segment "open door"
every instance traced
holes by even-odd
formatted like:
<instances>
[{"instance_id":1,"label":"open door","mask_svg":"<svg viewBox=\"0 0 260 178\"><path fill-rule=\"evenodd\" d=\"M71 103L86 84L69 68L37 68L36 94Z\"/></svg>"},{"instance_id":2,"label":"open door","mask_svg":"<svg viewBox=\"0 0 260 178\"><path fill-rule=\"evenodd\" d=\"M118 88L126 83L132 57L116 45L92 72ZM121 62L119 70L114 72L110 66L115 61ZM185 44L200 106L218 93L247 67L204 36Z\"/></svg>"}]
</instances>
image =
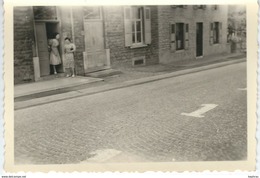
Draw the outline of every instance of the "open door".
<instances>
[{"instance_id":1,"label":"open door","mask_svg":"<svg viewBox=\"0 0 260 178\"><path fill-rule=\"evenodd\" d=\"M45 76L50 74L50 64L48 48L48 43L47 38L46 27L45 23L36 23L35 25L36 29L37 41L38 55L39 59L40 71L40 76Z\"/></svg>"},{"instance_id":2,"label":"open door","mask_svg":"<svg viewBox=\"0 0 260 178\"><path fill-rule=\"evenodd\" d=\"M48 39L52 39L55 32L58 32L59 34L59 23L57 22L37 22L36 24L35 22L36 33L37 45L39 61L40 69L40 76L46 76L52 74L53 74L52 68L50 66L50 54L48 50ZM56 69L59 73L63 72L63 68L62 65L58 65L56 68ZM61 51L61 44L60 42L59 51ZM60 54L62 57L61 53Z\"/></svg>"}]
</instances>

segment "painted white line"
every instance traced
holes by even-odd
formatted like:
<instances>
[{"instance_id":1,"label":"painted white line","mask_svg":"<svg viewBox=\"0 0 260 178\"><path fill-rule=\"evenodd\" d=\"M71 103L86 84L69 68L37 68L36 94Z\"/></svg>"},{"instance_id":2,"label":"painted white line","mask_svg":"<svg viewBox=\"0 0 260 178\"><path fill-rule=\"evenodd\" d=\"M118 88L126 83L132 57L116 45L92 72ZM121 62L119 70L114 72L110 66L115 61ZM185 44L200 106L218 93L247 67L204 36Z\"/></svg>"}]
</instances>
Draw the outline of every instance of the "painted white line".
<instances>
[{"instance_id":1,"label":"painted white line","mask_svg":"<svg viewBox=\"0 0 260 178\"><path fill-rule=\"evenodd\" d=\"M105 161L110 159L116 156L122 152L114 149L106 149L104 150L96 150L95 152L91 152L91 154L96 155L92 157L87 160L86 162L105 162Z\"/></svg>"},{"instance_id":2,"label":"painted white line","mask_svg":"<svg viewBox=\"0 0 260 178\"><path fill-rule=\"evenodd\" d=\"M181 115L189 116L194 117L200 118L204 117L203 114L213 109L219 105L213 104L202 104L201 106L203 107L193 112L189 113L181 113Z\"/></svg>"},{"instance_id":3,"label":"painted white line","mask_svg":"<svg viewBox=\"0 0 260 178\"><path fill-rule=\"evenodd\" d=\"M242 91L246 91L248 89L246 88L238 88L238 90Z\"/></svg>"}]
</instances>

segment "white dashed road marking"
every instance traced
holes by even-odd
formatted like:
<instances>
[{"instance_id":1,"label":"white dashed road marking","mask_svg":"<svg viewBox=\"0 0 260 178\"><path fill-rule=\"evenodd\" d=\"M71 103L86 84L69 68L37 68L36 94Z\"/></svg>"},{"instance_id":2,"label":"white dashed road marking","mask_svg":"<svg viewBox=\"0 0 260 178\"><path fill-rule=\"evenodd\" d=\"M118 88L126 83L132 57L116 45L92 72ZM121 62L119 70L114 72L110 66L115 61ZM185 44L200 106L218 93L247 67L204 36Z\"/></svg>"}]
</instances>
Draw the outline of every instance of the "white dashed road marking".
<instances>
[{"instance_id":1,"label":"white dashed road marking","mask_svg":"<svg viewBox=\"0 0 260 178\"><path fill-rule=\"evenodd\" d=\"M114 149L105 149L103 150L97 150L93 152L91 152L92 156L93 154L94 156L90 158L83 162L81 163L92 162L104 162L116 156L122 152Z\"/></svg>"},{"instance_id":2,"label":"white dashed road marking","mask_svg":"<svg viewBox=\"0 0 260 178\"><path fill-rule=\"evenodd\" d=\"M193 112L189 113L181 113L181 115L183 115L188 116L201 118L204 117L203 114L213 109L219 105L213 104L203 104L200 106L204 106L203 107Z\"/></svg>"}]
</instances>

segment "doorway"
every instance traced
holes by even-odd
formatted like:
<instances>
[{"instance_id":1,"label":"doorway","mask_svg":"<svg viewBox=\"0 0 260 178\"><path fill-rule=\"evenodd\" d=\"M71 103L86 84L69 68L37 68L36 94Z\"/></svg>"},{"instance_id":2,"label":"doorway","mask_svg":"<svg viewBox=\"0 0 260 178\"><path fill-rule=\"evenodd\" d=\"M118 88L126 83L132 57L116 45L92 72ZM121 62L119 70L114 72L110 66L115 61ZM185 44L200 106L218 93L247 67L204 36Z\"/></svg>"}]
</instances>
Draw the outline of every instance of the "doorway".
<instances>
[{"instance_id":1,"label":"doorway","mask_svg":"<svg viewBox=\"0 0 260 178\"><path fill-rule=\"evenodd\" d=\"M106 52L104 44L104 40L103 21L101 20L93 20L89 21L84 21L85 41L86 61L84 62L85 68L85 72L92 72L104 69L107 67L107 59Z\"/></svg>"},{"instance_id":2,"label":"doorway","mask_svg":"<svg viewBox=\"0 0 260 178\"><path fill-rule=\"evenodd\" d=\"M197 23L196 26L196 57L200 57L203 56L203 23L199 22L201 23Z\"/></svg>"},{"instance_id":3,"label":"doorway","mask_svg":"<svg viewBox=\"0 0 260 178\"><path fill-rule=\"evenodd\" d=\"M40 69L40 75L41 77L49 75L54 73L53 69L50 65L50 54L48 50L48 40L53 38L53 34L60 31L59 24L58 22L36 22L35 25L36 33L37 45L39 61ZM62 65L57 65L56 68L57 72L63 72L63 68ZM61 46L58 47L59 52L62 52L61 51ZM60 56L62 56L61 53L60 54Z\"/></svg>"}]
</instances>

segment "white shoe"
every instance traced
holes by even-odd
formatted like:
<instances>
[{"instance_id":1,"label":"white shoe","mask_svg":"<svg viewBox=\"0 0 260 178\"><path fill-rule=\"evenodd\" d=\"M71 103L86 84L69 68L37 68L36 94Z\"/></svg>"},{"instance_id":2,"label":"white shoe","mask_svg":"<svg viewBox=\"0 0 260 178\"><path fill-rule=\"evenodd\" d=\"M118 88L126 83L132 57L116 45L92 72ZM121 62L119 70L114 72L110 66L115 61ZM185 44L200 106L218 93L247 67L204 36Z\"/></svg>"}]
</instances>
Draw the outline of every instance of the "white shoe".
<instances>
[{"instance_id":1,"label":"white shoe","mask_svg":"<svg viewBox=\"0 0 260 178\"><path fill-rule=\"evenodd\" d=\"M71 76L67 74L66 77L70 77Z\"/></svg>"},{"instance_id":2,"label":"white shoe","mask_svg":"<svg viewBox=\"0 0 260 178\"><path fill-rule=\"evenodd\" d=\"M75 77L74 73L72 76L73 77Z\"/></svg>"}]
</instances>

